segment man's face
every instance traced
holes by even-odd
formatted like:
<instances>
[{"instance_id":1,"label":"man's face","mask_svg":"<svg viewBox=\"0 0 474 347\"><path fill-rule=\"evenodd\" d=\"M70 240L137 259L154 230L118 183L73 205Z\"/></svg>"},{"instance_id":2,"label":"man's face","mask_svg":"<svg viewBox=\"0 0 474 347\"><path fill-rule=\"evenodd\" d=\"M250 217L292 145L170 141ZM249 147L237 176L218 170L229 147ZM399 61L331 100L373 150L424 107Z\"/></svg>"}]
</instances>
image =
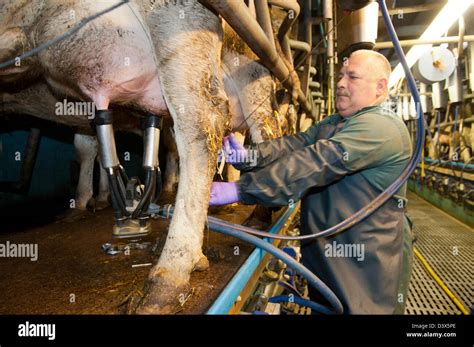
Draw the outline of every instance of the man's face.
<instances>
[{"instance_id":1,"label":"man's face","mask_svg":"<svg viewBox=\"0 0 474 347\"><path fill-rule=\"evenodd\" d=\"M345 60L339 74L339 79L337 84L336 97L336 106L340 115L344 117L350 116L362 108L374 105L378 103L380 98L383 94L383 82L373 77L376 76L376 69L373 65L372 59L358 55Z\"/></svg>"}]
</instances>

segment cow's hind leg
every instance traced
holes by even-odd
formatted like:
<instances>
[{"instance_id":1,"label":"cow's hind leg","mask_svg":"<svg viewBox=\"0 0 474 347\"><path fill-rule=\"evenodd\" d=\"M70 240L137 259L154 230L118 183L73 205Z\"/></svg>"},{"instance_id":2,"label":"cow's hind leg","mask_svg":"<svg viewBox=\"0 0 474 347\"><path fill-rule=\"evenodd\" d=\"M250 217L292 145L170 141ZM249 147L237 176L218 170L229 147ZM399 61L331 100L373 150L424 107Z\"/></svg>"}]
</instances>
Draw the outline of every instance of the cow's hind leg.
<instances>
[{"instance_id":1,"label":"cow's hind leg","mask_svg":"<svg viewBox=\"0 0 474 347\"><path fill-rule=\"evenodd\" d=\"M93 177L94 165L98 152L98 143L96 137L78 133L76 133L74 137L74 144L76 153L76 157L80 165L80 171L76 194L76 209L83 210L87 209L87 204L91 202L93 197Z\"/></svg>"},{"instance_id":2,"label":"cow's hind leg","mask_svg":"<svg viewBox=\"0 0 474 347\"><path fill-rule=\"evenodd\" d=\"M222 78L220 74L221 28L217 17L198 3L184 4L165 8L153 22L159 28L150 28L158 40L157 46L163 48L157 51L160 63L159 71L167 104L174 121L174 128L179 157L179 183L175 207L166 242L159 260L150 273L146 292L137 313L168 313L175 312L179 305L184 303L189 293L189 283L190 273L194 270L205 270L208 266L208 261L202 252L203 232L207 215L211 181L216 167L217 158L228 117L228 101L224 92ZM180 13L184 13L186 20L179 19Z\"/></svg>"},{"instance_id":3,"label":"cow's hind leg","mask_svg":"<svg viewBox=\"0 0 474 347\"><path fill-rule=\"evenodd\" d=\"M95 200L95 206L94 206L96 210L101 210L111 205L109 201L110 197L110 192L107 173L105 169L103 168L101 160L100 161L100 156L97 157L100 167L99 192Z\"/></svg>"},{"instance_id":4,"label":"cow's hind leg","mask_svg":"<svg viewBox=\"0 0 474 347\"><path fill-rule=\"evenodd\" d=\"M179 181L179 159L178 150L176 144L175 139L170 129L165 128L163 132L164 143L167 151L166 154L166 170L164 174L163 181L163 191L160 197L161 201L169 203L173 203L175 199L177 186Z\"/></svg>"}]
</instances>

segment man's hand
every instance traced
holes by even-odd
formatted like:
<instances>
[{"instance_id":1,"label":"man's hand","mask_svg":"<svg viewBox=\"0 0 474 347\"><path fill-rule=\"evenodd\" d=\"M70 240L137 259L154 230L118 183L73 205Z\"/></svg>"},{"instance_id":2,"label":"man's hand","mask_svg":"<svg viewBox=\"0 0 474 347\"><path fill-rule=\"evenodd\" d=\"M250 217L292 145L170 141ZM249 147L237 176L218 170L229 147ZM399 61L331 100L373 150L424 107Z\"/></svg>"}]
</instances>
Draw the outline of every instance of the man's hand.
<instances>
[{"instance_id":1,"label":"man's hand","mask_svg":"<svg viewBox=\"0 0 474 347\"><path fill-rule=\"evenodd\" d=\"M226 156L226 162L232 164L237 164L246 161L247 157L247 151L241 143L234 137L232 132L230 135L223 138L223 144L222 149Z\"/></svg>"},{"instance_id":2,"label":"man's hand","mask_svg":"<svg viewBox=\"0 0 474 347\"><path fill-rule=\"evenodd\" d=\"M239 201L238 196L237 184L234 182L213 182L211 188L210 205L221 205L230 204Z\"/></svg>"}]
</instances>

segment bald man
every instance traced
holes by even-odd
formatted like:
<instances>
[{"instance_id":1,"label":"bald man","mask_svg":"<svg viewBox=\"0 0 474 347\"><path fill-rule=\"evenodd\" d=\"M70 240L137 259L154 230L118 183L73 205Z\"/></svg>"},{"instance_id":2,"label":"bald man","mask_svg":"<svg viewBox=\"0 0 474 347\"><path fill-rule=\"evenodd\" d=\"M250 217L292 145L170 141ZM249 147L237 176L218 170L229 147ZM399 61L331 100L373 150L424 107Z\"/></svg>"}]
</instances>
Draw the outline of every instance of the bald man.
<instances>
[{"instance_id":1,"label":"bald man","mask_svg":"<svg viewBox=\"0 0 474 347\"><path fill-rule=\"evenodd\" d=\"M305 132L263 142L254 148L258 154L256 163L233 163L237 168L244 172L237 183L212 183L210 204L217 205L231 203L237 201L268 206L282 206L301 200L300 227L302 234L314 234L334 226L352 215L367 205L398 178L412 155L412 147L407 129L402 120L389 110L381 107L388 94L387 85L390 73L390 64L384 56L374 51L359 50L343 61L337 85L336 104L338 112L315 124ZM346 314L403 314L411 268L412 250L411 235L405 215L406 199L406 185L370 216L351 228L332 236L301 243L302 263L318 276L340 298ZM225 151L241 151L240 158L246 158L245 151L231 136L224 139ZM317 292L310 290L310 299L327 304Z\"/></svg>"}]
</instances>

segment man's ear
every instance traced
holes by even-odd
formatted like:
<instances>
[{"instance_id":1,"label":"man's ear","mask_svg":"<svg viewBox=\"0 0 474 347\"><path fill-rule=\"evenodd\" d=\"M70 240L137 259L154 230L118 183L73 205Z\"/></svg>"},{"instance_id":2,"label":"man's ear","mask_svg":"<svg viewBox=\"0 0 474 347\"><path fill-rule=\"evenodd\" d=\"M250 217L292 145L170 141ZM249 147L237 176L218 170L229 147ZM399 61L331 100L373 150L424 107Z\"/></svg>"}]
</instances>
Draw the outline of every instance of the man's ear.
<instances>
[{"instance_id":1,"label":"man's ear","mask_svg":"<svg viewBox=\"0 0 474 347\"><path fill-rule=\"evenodd\" d=\"M376 96L378 97L387 93L388 91L388 81L386 78L382 78L377 81L376 90Z\"/></svg>"}]
</instances>

